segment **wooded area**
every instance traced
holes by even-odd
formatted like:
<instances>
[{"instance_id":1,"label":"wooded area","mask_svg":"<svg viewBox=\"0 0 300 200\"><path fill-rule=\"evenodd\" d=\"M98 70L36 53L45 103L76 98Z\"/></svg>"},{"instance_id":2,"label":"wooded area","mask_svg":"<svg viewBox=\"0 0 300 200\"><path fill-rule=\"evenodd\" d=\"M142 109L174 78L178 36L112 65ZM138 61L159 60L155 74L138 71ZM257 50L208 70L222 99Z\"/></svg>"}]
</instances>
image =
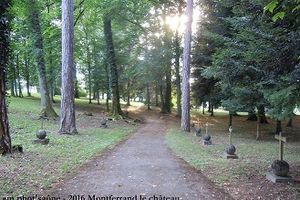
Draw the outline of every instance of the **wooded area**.
<instances>
[{"instance_id":1,"label":"wooded area","mask_svg":"<svg viewBox=\"0 0 300 200\"><path fill-rule=\"evenodd\" d=\"M1 0L0 5L0 155L9 155L0 157L0 181L6 182L0 190L0 195L22 193L23 181L30 183L27 192L48 189L59 182L60 177L80 166L104 150L126 139L130 133L136 133L129 141L95 164L91 171L99 173L98 162L110 169L110 161L118 163L113 170L114 175L125 175L123 186L115 180L103 187L129 187L138 192L139 184L133 187L130 182L132 177L139 181L144 174L152 189L159 188L152 179L158 175L157 170L161 170L157 179L179 180L181 194L188 194L196 198L208 199L213 197L203 192L204 188L212 192L214 198L225 199L231 195L236 199L247 198L254 194L260 198L279 199L286 196L291 199L299 195L299 178L297 174L300 168L299 144L300 62L300 0L104 0ZM186 168L170 155L169 148L189 164L201 172ZM295 185L265 185L265 177L272 182L295 180ZM91 184L97 185L110 174L104 168ZM272 174L264 174L271 162L278 149L280 157L271 164ZM133 162L141 177L126 173ZM90 191L90 185L80 187L86 182L79 179L77 187L83 191ZM41 177L35 177L36 169L47 165ZM199 196L194 196L188 185L197 185ZM219 184L228 191L219 190L214 184ZM152 169L143 170L149 163L153 163ZM11 154L16 151L23 152L23 147L26 154ZM206 177L214 183L212 188L206 180ZM88 174L85 167L81 178ZM277 189L284 192L283 196L278 195ZM33 131L38 139L32 140ZM264 184L264 194L259 184ZM181 128L174 128L180 122ZM220 152L224 153L221 159Z\"/></svg>"},{"instance_id":2,"label":"wooded area","mask_svg":"<svg viewBox=\"0 0 300 200\"><path fill-rule=\"evenodd\" d=\"M2 148L6 149L10 146L5 114L4 86L11 96L30 96L35 87L41 96L41 116L50 117L58 117L52 106L54 95L62 95L60 132L75 133L74 95L77 98L88 96L90 104L93 99L98 100L102 97L107 99L107 108L115 117L123 115L120 105L120 99L126 101L128 106L135 99L146 99L148 105L160 106L163 113L171 113L171 107L177 106L177 115L187 122L181 127L189 132L189 85L191 81L192 106L208 107L212 116L216 108L221 107L229 111L229 125L232 125L232 116L241 111L249 113L249 120L257 120L257 139L259 139L259 123L266 123L265 114L277 121L277 134L281 129L281 121L289 118L291 127L295 109L299 102L299 79L300 75L299 60L299 1L251 1L198 1L194 2L196 28L193 34L191 67L192 79L189 78L189 38L191 27L193 1L188 1L187 14L188 20L184 21L185 2L181 0L175 1L130 0L122 1L100 1L88 0L64 1L61 9L61 2L57 0L13 0L1 2L1 64L2 104ZM187 23L183 48L183 31L181 27ZM109 103L110 98L112 102L111 109ZM182 63L184 68L180 70Z\"/></svg>"}]
</instances>

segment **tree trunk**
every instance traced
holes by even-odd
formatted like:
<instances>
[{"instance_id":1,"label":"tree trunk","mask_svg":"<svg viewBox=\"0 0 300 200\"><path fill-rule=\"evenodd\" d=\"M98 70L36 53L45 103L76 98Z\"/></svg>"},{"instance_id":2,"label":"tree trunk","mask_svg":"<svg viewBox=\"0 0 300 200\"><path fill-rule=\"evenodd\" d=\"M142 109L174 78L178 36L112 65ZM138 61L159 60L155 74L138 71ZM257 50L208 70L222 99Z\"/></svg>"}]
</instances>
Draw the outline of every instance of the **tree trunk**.
<instances>
[{"instance_id":1,"label":"tree trunk","mask_svg":"<svg viewBox=\"0 0 300 200\"><path fill-rule=\"evenodd\" d=\"M181 129L185 131L190 132L190 82L189 84L190 78L190 64L191 56L190 58L191 48L192 25L193 15L193 0L187 0L187 4L186 13L188 19L186 23L186 29L184 39L184 46L183 59L182 80L182 106L181 125Z\"/></svg>"},{"instance_id":2,"label":"tree trunk","mask_svg":"<svg viewBox=\"0 0 300 200\"><path fill-rule=\"evenodd\" d=\"M20 95L18 95L18 91L17 80L16 82L17 78L16 73L16 68L14 64L13 65L13 81L14 89L14 93L16 97Z\"/></svg>"},{"instance_id":3,"label":"tree trunk","mask_svg":"<svg viewBox=\"0 0 300 200\"><path fill-rule=\"evenodd\" d=\"M96 92L97 104L100 105L100 93L98 89Z\"/></svg>"},{"instance_id":4,"label":"tree trunk","mask_svg":"<svg viewBox=\"0 0 300 200\"><path fill-rule=\"evenodd\" d=\"M286 126L287 127L293 127L293 118L291 118L293 117L289 118L289 120Z\"/></svg>"},{"instance_id":5,"label":"tree trunk","mask_svg":"<svg viewBox=\"0 0 300 200\"><path fill-rule=\"evenodd\" d=\"M0 4L0 44L1 48L0 49L0 154L4 154L11 153L11 139L9 130L9 126L7 113L6 96L5 98L6 90L6 80L5 82L6 75L7 65L9 57L8 55L9 53L9 39L8 10L10 5L10 1L8 0L3 0Z\"/></svg>"},{"instance_id":6,"label":"tree trunk","mask_svg":"<svg viewBox=\"0 0 300 200\"><path fill-rule=\"evenodd\" d=\"M106 44L107 51L106 54L108 63L110 68L111 76L112 99L112 115L115 116L123 115L120 104L119 86L118 81L118 70L117 68L115 54L113 42L113 37L111 25L111 20L108 16L104 16L103 20L104 26L104 33Z\"/></svg>"},{"instance_id":7,"label":"tree trunk","mask_svg":"<svg viewBox=\"0 0 300 200\"><path fill-rule=\"evenodd\" d=\"M53 68L53 59L52 50L50 50L49 53L50 57L49 55L49 64L50 68L49 73L49 88L50 98L53 104L54 102L55 104L54 96L54 92L55 88L54 83L55 85L55 76Z\"/></svg>"},{"instance_id":8,"label":"tree trunk","mask_svg":"<svg viewBox=\"0 0 300 200\"><path fill-rule=\"evenodd\" d=\"M161 106L161 113L167 113L166 106L165 105L165 100L164 95L163 91L164 93L163 88L163 81L161 78L160 83L160 92Z\"/></svg>"},{"instance_id":9,"label":"tree trunk","mask_svg":"<svg viewBox=\"0 0 300 200\"><path fill-rule=\"evenodd\" d=\"M265 107L263 105L259 105L261 106L258 106L258 111L260 118L260 123L264 124L268 124L267 117L266 119L265 112Z\"/></svg>"},{"instance_id":10,"label":"tree trunk","mask_svg":"<svg viewBox=\"0 0 300 200\"><path fill-rule=\"evenodd\" d=\"M22 90L21 82L20 73L20 68L19 63L20 65L19 60L19 56L17 53L16 60L16 71L17 75L18 87L18 94L19 92L18 96L21 97L23 97Z\"/></svg>"},{"instance_id":11,"label":"tree trunk","mask_svg":"<svg viewBox=\"0 0 300 200\"><path fill-rule=\"evenodd\" d=\"M25 63L25 76L26 82L27 96L30 97L31 97L30 86L30 77L29 64L29 60L26 54Z\"/></svg>"},{"instance_id":12,"label":"tree trunk","mask_svg":"<svg viewBox=\"0 0 300 200\"><path fill-rule=\"evenodd\" d=\"M204 116L205 112L205 102L202 102L202 113Z\"/></svg>"},{"instance_id":13,"label":"tree trunk","mask_svg":"<svg viewBox=\"0 0 300 200\"><path fill-rule=\"evenodd\" d=\"M148 110L151 110L150 103L150 93L149 82L147 85L147 106Z\"/></svg>"},{"instance_id":14,"label":"tree trunk","mask_svg":"<svg viewBox=\"0 0 300 200\"><path fill-rule=\"evenodd\" d=\"M14 81L12 78L10 82L11 82L11 89L10 87L11 91L11 96L13 96L14 98L15 94L14 85Z\"/></svg>"},{"instance_id":15,"label":"tree trunk","mask_svg":"<svg viewBox=\"0 0 300 200\"><path fill-rule=\"evenodd\" d=\"M97 100L97 90L95 86L94 86L92 90L93 95L92 100Z\"/></svg>"},{"instance_id":16,"label":"tree trunk","mask_svg":"<svg viewBox=\"0 0 300 200\"><path fill-rule=\"evenodd\" d=\"M159 104L159 97L158 99L159 94L159 90L157 81L156 80L155 91L155 106L157 106L158 108Z\"/></svg>"},{"instance_id":17,"label":"tree trunk","mask_svg":"<svg viewBox=\"0 0 300 200\"><path fill-rule=\"evenodd\" d=\"M171 64L170 67L169 66L166 74L166 82L165 99L165 108L167 113L171 113L172 96L172 82L171 77L172 79L171 68Z\"/></svg>"},{"instance_id":18,"label":"tree trunk","mask_svg":"<svg viewBox=\"0 0 300 200\"><path fill-rule=\"evenodd\" d=\"M93 103L92 102L92 90L91 75L91 59L89 45L88 43L86 48L87 52L87 59L88 73L88 77L89 93L89 104ZM88 38L85 39L88 41Z\"/></svg>"},{"instance_id":19,"label":"tree trunk","mask_svg":"<svg viewBox=\"0 0 300 200\"><path fill-rule=\"evenodd\" d=\"M214 116L214 107L212 103L211 108L211 115L209 116Z\"/></svg>"},{"instance_id":20,"label":"tree trunk","mask_svg":"<svg viewBox=\"0 0 300 200\"><path fill-rule=\"evenodd\" d=\"M180 69L180 65L181 49L180 45L181 41L181 39L179 35L179 28L181 24L182 23L178 23L175 35L175 68L176 86L176 90L177 98L176 102L177 106L177 117L181 117L181 84ZM179 16L183 15L182 14L182 9L184 2L181 0L179 1L178 12Z\"/></svg>"},{"instance_id":21,"label":"tree trunk","mask_svg":"<svg viewBox=\"0 0 300 200\"><path fill-rule=\"evenodd\" d=\"M60 125L59 134L77 134L75 115L75 103L74 92L75 86L74 82L75 78L74 68L73 53L73 41L74 35L73 22L74 24L73 17L73 11L74 5L73 0L63 0L62 3L62 81L61 108L60 121Z\"/></svg>"},{"instance_id":22,"label":"tree trunk","mask_svg":"<svg viewBox=\"0 0 300 200\"><path fill-rule=\"evenodd\" d=\"M280 124L282 124L280 120L277 120L276 123L276 134L280 134L278 133L282 132L282 125Z\"/></svg>"},{"instance_id":23,"label":"tree trunk","mask_svg":"<svg viewBox=\"0 0 300 200\"><path fill-rule=\"evenodd\" d=\"M256 140L259 140L260 138L260 117L258 113L256 118L257 120L256 119L257 124L256 122L257 127L256 136Z\"/></svg>"},{"instance_id":24,"label":"tree trunk","mask_svg":"<svg viewBox=\"0 0 300 200\"><path fill-rule=\"evenodd\" d=\"M37 3L36 0L30 0L30 18L31 26L33 34L34 41L34 45L36 49L36 54L35 54L37 62L38 68L38 74L40 91L41 99L41 104L42 108L41 115L47 117L56 117L58 116L54 110L52 106L51 101L49 96L49 92L47 82L45 65L44 54L43 45L43 41L41 29Z\"/></svg>"},{"instance_id":25,"label":"tree trunk","mask_svg":"<svg viewBox=\"0 0 300 200\"><path fill-rule=\"evenodd\" d=\"M228 127L231 127L232 126L233 116L233 115L230 111L229 113L229 120Z\"/></svg>"},{"instance_id":26,"label":"tree trunk","mask_svg":"<svg viewBox=\"0 0 300 200\"><path fill-rule=\"evenodd\" d=\"M247 120L250 121L257 121L257 115L254 110L250 110L252 111L248 112L248 116Z\"/></svg>"},{"instance_id":27,"label":"tree trunk","mask_svg":"<svg viewBox=\"0 0 300 200\"><path fill-rule=\"evenodd\" d=\"M211 101L209 99L208 104L208 111L207 112L211 113Z\"/></svg>"},{"instance_id":28,"label":"tree trunk","mask_svg":"<svg viewBox=\"0 0 300 200\"><path fill-rule=\"evenodd\" d=\"M127 85L127 104L125 105L130 106L130 80L128 80Z\"/></svg>"},{"instance_id":29,"label":"tree trunk","mask_svg":"<svg viewBox=\"0 0 300 200\"><path fill-rule=\"evenodd\" d=\"M110 109L109 108L110 91L110 77L109 73L110 74L108 65L106 62L105 66L106 78L106 110L108 113Z\"/></svg>"}]
</instances>

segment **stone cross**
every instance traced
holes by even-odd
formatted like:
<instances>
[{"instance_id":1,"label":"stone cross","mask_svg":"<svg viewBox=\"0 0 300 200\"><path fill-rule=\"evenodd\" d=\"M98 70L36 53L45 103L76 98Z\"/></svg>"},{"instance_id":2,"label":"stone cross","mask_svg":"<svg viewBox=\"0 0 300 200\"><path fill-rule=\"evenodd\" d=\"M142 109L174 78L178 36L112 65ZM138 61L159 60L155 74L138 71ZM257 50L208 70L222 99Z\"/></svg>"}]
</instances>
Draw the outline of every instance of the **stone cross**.
<instances>
[{"instance_id":1,"label":"stone cross","mask_svg":"<svg viewBox=\"0 0 300 200\"><path fill-rule=\"evenodd\" d=\"M282 162L283 158L283 144L286 143L287 139L286 141L286 137L283 137L281 132L280 131L279 135L275 135L275 139L279 140L279 160L281 160Z\"/></svg>"},{"instance_id":2,"label":"stone cross","mask_svg":"<svg viewBox=\"0 0 300 200\"><path fill-rule=\"evenodd\" d=\"M44 126L44 122L45 118L43 117L41 117L41 128L42 130Z\"/></svg>"},{"instance_id":3,"label":"stone cross","mask_svg":"<svg viewBox=\"0 0 300 200\"><path fill-rule=\"evenodd\" d=\"M206 134L208 134L208 121L206 124Z\"/></svg>"},{"instance_id":4,"label":"stone cross","mask_svg":"<svg viewBox=\"0 0 300 200\"><path fill-rule=\"evenodd\" d=\"M232 130L233 130L231 126L229 128L229 140L230 146L232 143Z\"/></svg>"}]
</instances>

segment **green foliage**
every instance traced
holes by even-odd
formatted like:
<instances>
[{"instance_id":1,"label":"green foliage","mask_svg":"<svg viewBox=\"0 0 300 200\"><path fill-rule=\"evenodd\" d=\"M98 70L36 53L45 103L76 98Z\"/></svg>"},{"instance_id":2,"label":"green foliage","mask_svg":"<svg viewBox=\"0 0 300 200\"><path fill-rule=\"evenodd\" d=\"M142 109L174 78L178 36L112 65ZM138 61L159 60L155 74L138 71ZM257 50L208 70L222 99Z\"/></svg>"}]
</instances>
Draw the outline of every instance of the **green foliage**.
<instances>
[{"instance_id":1,"label":"green foliage","mask_svg":"<svg viewBox=\"0 0 300 200\"><path fill-rule=\"evenodd\" d=\"M298 0L287 0L281 1L277 0L273 0L267 4L264 8L265 13L266 12L269 12L273 14L272 19L275 23L276 22L280 20L283 20L285 16L292 15L296 18L298 16L299 18L300 5L300 1Z\"/></svg>"},{"instance_id":2,"label":"green foliage","mask_svg":"<svg viewBox=\"0 0 300 200\"><path fill-rule=\"evenodd\" d=\"M276 23L270 22L270 17L263 14L262 2L242 1L236 4L227 5L231 14L223 18L227 23L230 30L229 34L225 35L220 35L217 30L212 30L213 35L218 34L218 37L212 37L211 44L218 43L220 37L223 37L223 46L214 50L209 56L210 64L203 70L201 75L207 78L213 78L217 80L216 86L220 87L222 94L222 106L231 111L249 111L262 105L266 107L270 116L276 119L281 120L286 119L293 115L293 110L299 103L299 87L296 76L298 70L297 66L299 63L298 57L299 53L299 30L295 28L295 22L290 18L285 18L283 23ZM267 9L275 9L276 5L272 4Z\"/></svg>"}]
</instances>

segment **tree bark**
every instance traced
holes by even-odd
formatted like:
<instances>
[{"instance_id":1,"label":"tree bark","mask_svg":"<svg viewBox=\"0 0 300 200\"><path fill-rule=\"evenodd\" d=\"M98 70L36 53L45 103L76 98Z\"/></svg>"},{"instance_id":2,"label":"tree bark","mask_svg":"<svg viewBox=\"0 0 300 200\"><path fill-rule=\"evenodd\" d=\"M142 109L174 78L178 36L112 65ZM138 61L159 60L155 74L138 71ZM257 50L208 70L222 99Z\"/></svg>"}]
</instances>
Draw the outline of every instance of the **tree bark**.
<instances>
[{"instance_id":1,"label":"tree bark","mask_svg":"<svg viewBox=\"0 0 300 200\"><path fill-rule=\"evenodd\" d=\"M256 140L259 140L260 138L260 116L261 115L257 114L256 121L257 128L256 135Z\"/></svg>"},{"instance_id":2,"label":"tree bark","mask_svg":"<svg viewBox=\"0 0 300 200\"><path fill-rule=\"evenodd\" d=\"M106 110L108 113L110 109L109 107L110 91L110 77L109 73L110 74L108 65L106 62L105 66L106 78Z\"/></svg>"},{"instance_id":3,"label":"tree bark","mask_svg":"<svg viewBox=\"0 0 300 200\"><path fill-rule=\"evenodd\" d=\"M29 60L26 54L25 61L25 76L26 82L27 96L30 97L31 97L30 86L30 77L29 64Z\"/></svg>"},{"instance_id":4,"label":"tree bark","mask_svg":"<svg viewBox=\"0 0 300 200\"><path fill-rule=\"evenodd\" d=\"M49 95L48 84L47 86L46 70L44 56L43 41L40 23L40 20L38 10L37 1L35 0L30 0L30 17L32 32L33 32L34 44L36 51L35 56L37 61L38 69L38 74L40 91L41 99L41 105L42 107L41 116L48 117L56 117L58 116L54 110L52 106L51 101Z\"/></svg>"},{"instance_id":5,"label":"tree bark","mask_svg":"<svg viewBox=\"0 0 300 200\"><path fill-rule=\"evenodd\" d=\"M211 104L212 106L210 99L208 102L208 111L207 112L211 113Z\"/></svg>"},{"instance_id":6,"label":"tree bark","mask_svg":"<svg viewBox=\"0 0 300 200\"><path fill-rule=\"evenodd\" d=\"M127 83L127 104L125 105L130 106L130 80L128 80Z\"/></svg>"},{"instance_id":7,"label":"tree bark","mask_svg":"<svg viewBox=\"0 0 300 200\"><path fill-rule=\"evenodd\" d=\"M172 95L172 68L171 70L173 54L170 50L172 49L172 42L170 29L166 22L167 12L167 7L165 3L162 12L162 17L164 22L163 27L163 31L164 35L163 39L163 43L165 50L162 51L164 60L163 64L165 75L165 85L164 102L162 112L165 113L171 113Z\"/></svg>"},{"instance_id":8,"label":"tree bark","mask_svg":"<svg viewBox=\"0 0 300 200\"><path fill-rule=\"evenodd\" d=\"M147 83L147 109L150 110L151 110L150 103L150 92L149 83Z\"/></svg>"},{"instance_id":9,"label":"tree bark","mask_svg":"<svg viewBox=\"0 0 300 200\"><path fill-rule=\"evenodd\" d=\"M16 58L16 71L17 75L18 87L18 95L19 97L23 97L22 90L21 82L20 73L20 68L19 64L20 64L19 60L19 56L17 53Z\"/></svg>"},{"instance_id":10,"label":"tree bark","mask_svg":"<svg viewBox=\"0 0 300 200\"><path fill-rule=\"evenodd\" d=\"M287 127L293 127L293 118L291 118L293 117L289 118L289 120L286 126Z\"/></svg>"},{"instance_id":11,"label":"tree bark","mask_svg":"<svg viewBox=\"0 0 300 200\"><path fill-rule=\"evenodd\" d=\"M175 35L175 68L176 86L176 90L177 98L176 102L177 106L177 117L181 117L181 86L180 67L180 62L181 52L180 43L181 39L179 35L179 28L181 24L179 22L178 24ZM180 0L179 2L178 9L178 13L180 17L182 14L182 8L184 3L183 0Z\"/></svg>"},{"instance_id":12,"label":"tree bark","mask_svg":"<svg viewBox=\"0 0 300 200\"><path fill-rule=\"evenodd\" d=\"M14 93L16 97L18 96L18 92L17 81L16 82L17 78L16 73L16 68L13 62L12 66L13 70L13 81L14 89Z\"/></svg>"},{"instance_id":13,"label":"tree bark","mask_svg":"<svg viewBox=\"0 0 300 200\"><path fill-rule=\"evenodd\" d=\"M161 113L167 113L164 95L163 81L161 77L160 84L160 92L161 106Z\"/></svg>"},{"instance_id":14,"label":"tree bark","mask_svg":"<svg viewBox=\"0 0 300 200\"><path fill-rule=\"evenodd\" d=\"M166 113L171 113L172 96L172 81L171 64L170 67L168 67L166 74L166 82L165 99L165 109Z\"/></svg>"},{"instance_id":15,"label":"tree bark","mask_svg":"<svg viewBox=\"0 0 300 200\"><path fill-rule=\"evenodd\" d=\"M158 99L159 93L158 95L159 91L158 84L156 80L155 91L155 106L157 106L158 108L159 104L159 97Z\"/></svg>"},{"instance_id":16,"label":"tree bark","mask_svg":"<svg viewBox=\"0 0 300 200\"><path fill-rule=\"evenodd\" d=\"M49 64L50 68L49 73L49 86L50 86L49 88L50 98L53 104L54 103L55 103L54 97L55 83L55 78L56 80L53 68L53 57L52 52L50 49L49 56L50 54L49 59Z\"/></svg>"},{"instance_id":17,"label":"tree bark","mask_svg":"<svg viewBox=\"0 0 300 200\"><path fill-rule=\"evenodd\" d=\"M93 103L92 102L92 90L91 75L91 59L89 46L88 41L87 33L86 32L87 47L86 46L87 54L87 59L88 73L88 77L89 93L89 104Z\"/></svg>"},{"instance_id":18,"label":"tree bark","mask_svg":"<svg viewBox=\"0 0 300 200\"><path fill-rule=\"evenodd\" d=\"M96 91L97 105L100 105L100 94L99 90Z\"/></svg>"},{"instance_id":19,"label":"tree bark","mask_svg":"<svg viewBox=\"0 0 300 200\"><path fill-rule=\"evenodd\" d=\"M191 56L190 58L191 48L192 24L193 16L193 0L187 0L187 4L186 13L188 19L186 25L186 29L184 39L184 46L183 59L182 80L182 109L181 122L181 126L182 130L189 132L190 132L190 82L189 84L190 78L190 64Z\"/></svg>"},{"instance_id":20,"label":"tree bark","mask_svg":"<svg viewBox=\"0 0 300 200\"><path fill-rule=\"evenodd\" d=\"M73 50L73 42L74 32L73 25L74 21L73 14L74 5L73 0L63 0L62 3L62 85L61 104L60 125L59 134L77 134L75 115L75 93L74 89L75 85L74 83L75 77L74 69Z\"/></svg>"},{"instance_id":21,"label":"tree bark","mask_svg":"<svg viewBox=\"0 0 300 200\"><path fill-rule=\"evenodd\" d=\"M7 113L6 96L6 73L9 56L8 57L9 51L9 35L8 12L10 4L10 0L2 0L0 4L0 59L0 154L4 154L11 153L11 139L9 129L9 125Z\"/></svg>"},{"instance_id":22,"label":"tree bark","mask_svg":"<svg viewBox=\"0 0 300 200\"><path fill-rule=\"evenodd\" d=\"M231 127L232 126L233 116L233 115L230 111L229 113L229 120L228 127Z\"/></svg>"},{"instance_id":23,"label":"tree bark","mask_svg":"<svg viewBox=\"0 0 300 200\"><path fill-rule=\"evenodd\" d=\"M13 96L14 98L15 94L14 85L14 81L12 78L10 82L11 82L11 89L10 87L11 91L11 96Z\"/></svg>"},{"instance_id":24,"label":"tree bark","mask_svg":"<svg viewBox=\"0 0 300 200\"><path fill-rule=\"evenodd\" d=\"M120 104L119 86L118 81L118 71L116 63L115 52L113 42L113 37L111 24L111 20L108 16L104 16L103 20L104 26L104 33L106 44L107 51L106 56L107 54L107 59L110 69L111 74L111 78L112 98L112 115L115 116L123 115Z\"/></svg>"},{"instance_id":25,"label":"tree bark","mask_svg":"<svg viewBox=\"0 0 300 200\"><path fill-rule=\"evenodd\" d=\"M264 124L268 124L267 117L266 119L265 112L265 107L263 105L259 105L261 106L258 106L258 111L260 118L260 123Z\"/></svg>"},{"instance_id":26,"label":"tree bark","mask_svg":"<svg viewBox=\"0 0 300 200\"><path fill-rule=\"evenodd\" d=\"M214 107L212 103L211 105L211 115L209 116L214 116Z\"/></svg>"},{"instance_id":27,"label":"tree bark","mask_svg":"<svg viewBox=\"0 0 300 200\"><path fill-rule=\"evenodd\" d=\"M280 134L278 133L282 132L282 125L280 124L282 124L281 121L282 120L276 120L276 134Z\"/></svg>"}]
</instances>

